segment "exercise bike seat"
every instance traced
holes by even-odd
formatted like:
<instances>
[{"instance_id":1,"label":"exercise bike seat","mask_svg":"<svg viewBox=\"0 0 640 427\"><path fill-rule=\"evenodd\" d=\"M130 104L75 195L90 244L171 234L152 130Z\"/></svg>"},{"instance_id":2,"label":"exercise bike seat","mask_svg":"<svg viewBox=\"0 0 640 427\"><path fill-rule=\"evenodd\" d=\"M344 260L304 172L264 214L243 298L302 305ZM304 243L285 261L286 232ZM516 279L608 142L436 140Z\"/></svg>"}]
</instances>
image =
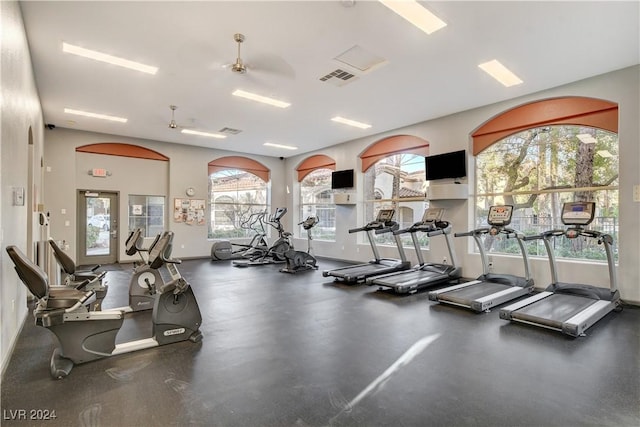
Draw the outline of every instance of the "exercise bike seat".
<instances>
[{"instance_id":1,"label":"exercise bike seat","mask_svg":"<svg viewBox=\"0 0 640 427\"><path fill-rule=\"evenodd\" d=\"M28 288L31 293L39 300L43 302L39 304L41 310L64 309L72 307L80 303L84 304L88 298L94 294L94 291L87 292L83 290L91 280L86 280L80 284L77 288L55 287L50 287L48 277L44 271L30 260L16 247L12 245L7 247L6 250L13 262L18 276L21 280Z\"/></svg>"},{"instance_id":2,"label":"exercise bike seat","mask_svg":"<svg viewBox=\"0 0 640 427\"><path fill-rule=\"evenodd\" d=\"M76 265L72 258L58 246L54 240L50 238L49 243L53 250L54 256L59 265L61 266L66 274L70 276L72 281L82 280L94 277L101 274L95 271L102 266L98 265L94 265L88 269L78 270Z\"/></svg>"}]
</instances>

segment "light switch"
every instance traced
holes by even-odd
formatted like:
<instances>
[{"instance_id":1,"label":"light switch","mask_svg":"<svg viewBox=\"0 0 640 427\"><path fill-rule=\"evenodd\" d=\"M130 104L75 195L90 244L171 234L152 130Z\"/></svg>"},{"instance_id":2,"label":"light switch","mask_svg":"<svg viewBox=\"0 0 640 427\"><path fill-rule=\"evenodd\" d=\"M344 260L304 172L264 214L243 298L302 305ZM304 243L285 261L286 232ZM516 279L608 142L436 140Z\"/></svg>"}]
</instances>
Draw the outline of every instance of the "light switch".
<instances>
[{"instance_id":1,"label":"light switch","mask_svg":"<svg viewBox=\"0 0 640 427\"><path fill-rule=\"evenodd\" d=\"M66 227L70 226L70 222L68 219L66 222L65 220L65 225Z\"/></svg>"},{"instance_id":2,"label":"light switch","mask_svg":"<svg viewBox=\"0 0 640 427\"><path fill-rule=\"evenodd\" d=\"M66 209L62 208L64 209L61 209L61 214L64 215L66 214Z\"/></svg>"},{"instance_id":3,"label":"light switch","mask_svg":"<svg viewBox=\"0 0 640 427\"><path fill-rule=\"evenodd\" d=\"M634 202L640 202L640 185L634 185L633 190L633 198Z\"/></svg>"}]
</instances>

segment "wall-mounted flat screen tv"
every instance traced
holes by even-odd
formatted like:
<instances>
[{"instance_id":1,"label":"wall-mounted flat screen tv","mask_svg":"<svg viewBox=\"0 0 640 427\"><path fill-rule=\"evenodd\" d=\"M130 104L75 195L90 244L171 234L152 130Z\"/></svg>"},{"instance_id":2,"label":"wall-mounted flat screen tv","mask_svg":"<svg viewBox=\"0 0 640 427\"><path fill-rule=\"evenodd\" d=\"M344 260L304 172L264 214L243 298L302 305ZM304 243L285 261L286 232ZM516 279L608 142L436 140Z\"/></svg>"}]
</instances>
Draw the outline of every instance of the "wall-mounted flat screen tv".
<instances>
[{"instance_id":1,"label":"wall-mounted flat screen tv","mask_svg":"<svg viewBox=\"0 0 640 427\"><path fill-rule=\"evenodd\" d=\"M336 171L332 172L331 179L331 188L333 189L352 188L354 185L354 172L353 168L348 170L344 170Z\"/></svg>"},{"instance_id":2,"label":"wall-mounted flat screen tv","mask_svg":"<svg viewBox=\"0 0 640 427\"><path fill-rule=\"evenodd\" d=\"M427 181L451 178L461 178L466 177L466 151L463 150L451 152L425 157L425 178Z\"/></svg>"}]
</instances>

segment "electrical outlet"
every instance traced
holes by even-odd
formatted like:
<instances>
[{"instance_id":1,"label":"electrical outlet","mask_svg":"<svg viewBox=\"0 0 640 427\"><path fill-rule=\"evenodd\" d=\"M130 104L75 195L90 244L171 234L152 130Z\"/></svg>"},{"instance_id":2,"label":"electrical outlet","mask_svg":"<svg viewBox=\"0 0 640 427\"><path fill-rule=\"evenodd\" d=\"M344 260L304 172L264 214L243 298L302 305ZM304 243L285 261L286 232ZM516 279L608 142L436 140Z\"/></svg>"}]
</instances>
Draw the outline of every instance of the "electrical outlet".
<instances>
[{"instance_id":1,"label":"electrical outlet","mask_svg":"<svg viewBox=\"0 0 640 427\"><path fill-rule=\"evenodd\" d=\"M443 259L443 263L442 261L443 264L447 264L447 259L445 256Z\"/></svg>"},{"instance_id":2,"label":"electrical outlet","mask_svg":"<svg viewBox=\"0 0 640 427\"><path fill-rule=\"evenodd\" d=\"M181 249L184 249L185 247L185 245L183 244L181 244Z\"/></svg>"},{"instance_id":3,"label":"electrical outlet","mask_svg":"<svg viewBox=\"0 0 640 427\"><path fill-rule=\"evenodd\" d=\"M634 202L640 202L640 185L634 185L633 188L633 198Z\"/></svg>"}]
</instances>

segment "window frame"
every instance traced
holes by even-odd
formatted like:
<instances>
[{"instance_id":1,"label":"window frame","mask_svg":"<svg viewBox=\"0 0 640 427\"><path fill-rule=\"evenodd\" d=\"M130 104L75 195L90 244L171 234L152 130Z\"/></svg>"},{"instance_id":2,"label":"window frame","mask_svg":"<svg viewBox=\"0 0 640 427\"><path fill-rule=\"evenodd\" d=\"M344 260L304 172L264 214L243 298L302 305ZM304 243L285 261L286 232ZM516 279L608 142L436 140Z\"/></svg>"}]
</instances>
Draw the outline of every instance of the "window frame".
<instances>
[{"instance_id":1,"label":"window frame","mask_svg":"<svg viewBox=\"0 0 640 427\"><path fill-rule=\"evenodd\" d=\"M241 225L247 219L251 213L264 211L269 214L271 207L271 180L266 181L260 176L253 172L239 168L230 167L223 169L219 169L211 172L208 177L208 206L209 210L208 231L207 236L209 240L224 239L234 240L235 239L243 239L251 237L255 234L254 230L242 228ZM214 192L214 175L230 174L227 177L239 180L238 176L245 174L249 175L256 181L260 181L264 183L264 187L257 190L250 188L248 190L264 191L264 203L251 203L239 202L238 193L246 189L240 189L237 185L225 191ZM218 206L234 206L233 210L240 215L234 216L235 224L225 232L220 232L216 233L214 219L219 211L215 209ZM232 200L232 203L216 202L217 199L228 197ZM267 234L270 228L266 227Z\"/></svg>"},{"instance_id":2,"label":"window frame","mask_svg":"<svg viewBox=\"0 0 640 427\"><path fill-rule=\"evenodd\" d=\"M318 167L307 173L299 182L299 219L302 223L309 215L316 215L319 221L312 232L313 240L332 242L336 242L336 205L333 199L333 192L331 188L331 173L335 170L327 167ZM321 191L313 192L314 196L313 202L305 202L305 198L303 194L305 181L316 178L319 173L328 173L328 181L325 185L321 186ZM327 216L330 218L323 218L324 215L318 215L318 207L324 210L333 211ZM299 225L298 230L299 238L306 238L306 231ZM322 194L328 194L328 202L317 201L317 197ZM328 233L321 232L322 227L333 231ZM327 219L331 224L326 224Z\"/></svg>"}]
</instances>

